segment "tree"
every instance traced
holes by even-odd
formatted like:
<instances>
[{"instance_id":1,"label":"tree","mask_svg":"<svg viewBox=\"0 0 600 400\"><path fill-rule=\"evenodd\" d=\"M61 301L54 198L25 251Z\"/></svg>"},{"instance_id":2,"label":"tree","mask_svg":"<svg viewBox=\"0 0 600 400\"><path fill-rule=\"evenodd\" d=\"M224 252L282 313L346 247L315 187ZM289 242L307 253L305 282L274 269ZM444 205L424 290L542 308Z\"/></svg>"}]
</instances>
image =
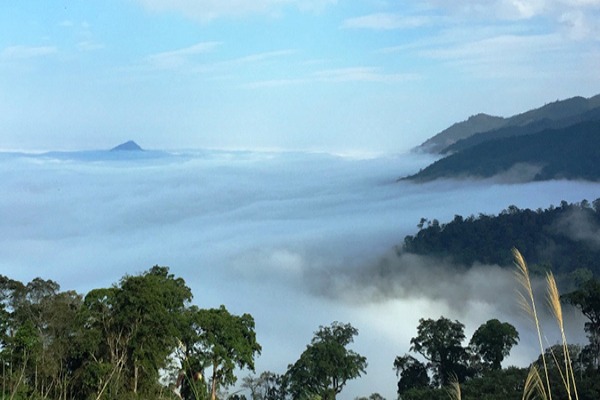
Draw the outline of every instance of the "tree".
<instances>
[{"instance_id":1,"label":"tree","mask_svg":"<svg viewBox=\"0 0 600 400\"><path fill-rule=\"evenodd\" d=\"M386 400L383 396L376 392L374 393L373 393L367 397L355 397L355 399L353 400Z\"/></svg>"},{"instance_id":2,"label":"tree","mask_svg":"<svg viewBox=\"0 0 600 400\"><path fill-rule=\"evenodd\" d=\"M470 342L470 346L474 354L478 355L482 359L485 366L492 370L497 370L501 369L501 363L505 357L509 355L511 348L518 343L519 337L518 333L515 327L507 322L503 323L496 319L491 319L479 327L474 333Z\"/></svg>"},{"instance_id":3,"label":"tree","mask_svg":"<svg viewBox=\"0 0 600 400\"><path fill-rule=\"evenodd\" d=\"M250 390L250 400L281 400L285 399L285 393L282 376L268 371L263 372L257 377L251 375L244 378L241 387Z\"/></svg>"},{"instance_id":4,"label":"tree","mask_svg":"<svg viewBox=\"0 0 600 400\"><path fill-rule=\"evenodd\" d=\"M579 309L588 320L584 325L584 330L586 331L590 343L583 351L595 368L600 368L600 280L592 278L583 283L579 289L562 296L563 300Z\"/></svg>"},{"instance_id":5,"label":"tree","mask_svg":"<svg viewBox=\"0 0 600 400\"><path fill-rule=\"evenodd\" d=\"M75 292L59 292L60 286L55 281L35 278L26 285L2 276L0 282L2 313L2 343L3 380L13 395L22 390L44 397L65 398L70 389L72 374L71 361L73 350L72 341L76 329L76 315L81 304L81 297Z\"/></svg>"},{"instance_id":6,"label":"tree","mask_svg":"<svg viewBox=\"0 0 600 400\"><path fill-rule=\"evenodd\" d=\"M190 373L200 372L203 376L204 368L210 368L212 373L210 384L210 400L215 400L219 389L233 384L238 380L234 374L235 368L247 368L254 372L254 359L261 351L261 347L256 340L254 319L249 313L238 316L230 314L224 306L215 309L199 309L195 307L190 307L187 312L187 329L181 339L184 349L182 364L187 367L186 375L189 381Z\"/></svg>"},{"instance_id":7,"label":"tree","mask_svg":"<svg viewBox=\"0 0 600 400\"><path fill-rule=\"evenodd\" d=\"M421 362L415 358L407 354L396 357L394 364L394 368L399 379L397 387L397 392L400 397L407 391L415 388L420 389L429 387L430 381L426 366Z\"/></svg>"},{"instance_id":8,"label":"tree","mask_svg":"<svg viewBox=\"0 0 600 400\"><path fill-rule=\"evenodd\" d=\"M138 276L127 276L121 280L120 289L116 294L116 304L120 326L129 326L131 337L128 348L128 371L130 380L129 389L136 394L145 384L144 390L151 390L158 381L158 371L166 365L167 358L178 345L177 338L180 334L184 309L192 297L191 291L182 278L176 278L169 272L169 267L155 266L148 271Z\"/></svg>"},{"instance_id":9,"label":"tree","mask_svg":"<svg viewBox=\"0 0 600 400\"><path fill-rule=\"evenodd\" d=\"M168 267L155 266L140 275L122 277L119 285L111 288L91 290L85 298L80 317L83 328L80 338L82 354L80 380L80 390L88 396L92 393L96 399L105 394L113 398L121 397L127 392L153 398L159 389L158 382L159 370L167 365L168 356L176 349L182 326L182 319L186 304L191 300L192 294L182 278L175 278L169 271Z\"/></svg>"},{"instance_id":10,"label":"tree","mask_svg":"<svg viewBox=\"0 0 600 400\"><path fill-rule=\"evenodd\" d=\"M468 370L467 366L468 354L466 350L461 344L465 338L464 331L464 325L457 321L452 321L441 316L437 321L430 319L420 319L417 331L417 336L411 339L411 345L410 350L419 353L429 361L428 367L433 370L434 383L443 386L447 385L452 377L456 376L461 383L468 375Z\"/></svg>"},{"instance_id":11,"label":"tree","mask_svg":"<svg viewBox=\"0 0 600 400\"><path fill-rule=\"evenodd\" d=\"M365 357L347 348L354 340L354 336L358 335L358 330L349 324L335 322L327 327L320 326L310 344L295 363L289 366L286 375L289 385L289 389L294 399L307 399L318 395L324 400L334 400L348 381L357 377L366 372L367 362Z\"/></svg>"}]
</instances>

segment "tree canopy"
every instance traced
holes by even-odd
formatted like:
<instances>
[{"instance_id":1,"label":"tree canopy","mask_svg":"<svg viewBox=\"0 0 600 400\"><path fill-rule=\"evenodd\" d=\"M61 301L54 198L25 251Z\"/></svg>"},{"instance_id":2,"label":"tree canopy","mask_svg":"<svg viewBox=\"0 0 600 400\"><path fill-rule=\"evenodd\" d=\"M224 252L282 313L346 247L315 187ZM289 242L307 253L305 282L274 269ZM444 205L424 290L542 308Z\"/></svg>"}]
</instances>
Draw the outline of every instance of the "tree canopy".
<instances>
[{"instance_id":1,"label":"tree canopy","mask_svg":"<svg viewBox=\"0 0 600 400\"><path fill-rule=\"evenodd\" d=\"M306 349L295 363L289 366L286 376L292 396L296 399L308 399L315 395L319 396L324 400L334 400L349 380L356 378L366 372L367 362L365 357L346 347L354 341L354 336L358 335L358 330L349 324L335 322L326 327L321 326Z\"/></svg>"},{"instance_id":2,"label":"tree canopy","mask_svg":"<svg viewBox=\"0 0 600 400\"><path fill-rule=\"evenodd\" d=\"M515 327L507 322L503 323L496 319L491 319L479 327L474 333L470 341L470 345L474 354L478 355L482 359L485 366L493 370L497 370L501 369L501 364L504 358L509 355L511 348L518 343L519 335Z\"/></svg>"},{"instance_id":3,"label":"tree canopy","mask_svg":"<svg viewBox=\"0 0 600 400\"><path fill-rule=\"evenodd\" d=\"M254 371L254 358L261 353L261 347L256 339L254 318L249 314L238 316L230 314L224 306L214 309L200 309L193 307L188 310L186 331L182 338L182 343L185 349L182 363L188 367L188 378L192 372L201 371L209 367L211 371L210 388L210 400L216 399L218 389L222 386L226 387L235 383L237 379L234 373L235 368L247 368Z\"/></svg>"},{"instance_id":4,"label":"tree canopy","mask_svg":"<svg viewBox=\"0 0 600 400\"><path fill-rule=\"evenodd\" d=\"M557 207L551 206L544 210L521 209L513 205L496 215L462 216L456 215L452 221L445 223L423 217L418 223L419 231L414 235L406 236L398 251L449 259L458 264L470 266L476 263L512 267L512 248L516 246L531 265L551 266L556 275L567 275L582 267L589 269L596 277L600 277L600 250L595 241L597 229L600 224L600 198L590 203L586 200L570 204L564 201Z\"/></svg>"},{"instance_id":5,"label":"tree canopy","mask_svg":"<svg viewBox=\"0 0 600 400\"><path fill-rule=\"evenodd\" d=\"M426 319L420 319L417 329L417 336L410 340L411 345L410 350L420 353L428 361L434 373L433 378L436 385L443 386L447 385L452 377L455 376L462 382L467 376L467 365L468 355L466 349L462 346L462 342L465 338L464 329L464 325L458 321L453 321L441 316L438 320Z\"/></svg>"}]
</instances>

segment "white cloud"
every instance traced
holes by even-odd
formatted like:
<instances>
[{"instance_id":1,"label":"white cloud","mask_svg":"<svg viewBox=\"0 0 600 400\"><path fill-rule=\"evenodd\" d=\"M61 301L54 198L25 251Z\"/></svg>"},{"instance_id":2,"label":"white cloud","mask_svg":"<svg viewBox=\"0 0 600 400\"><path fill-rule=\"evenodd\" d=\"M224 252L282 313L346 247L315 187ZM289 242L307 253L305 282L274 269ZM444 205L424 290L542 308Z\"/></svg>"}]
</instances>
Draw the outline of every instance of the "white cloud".
<instances>
[{"instance_id":1,"label":"white cloud","mask_svg":"<svg viewBox=\"0 0 600 400\"><path fill-rule=\"evenodd\" d=\"M302 11L315 12L319 12L329 5L335 4L338 0L252 0L254 1L243 0L137 0L141 5L153 11L177 11L191 18L204 22L210 21L217 18L234 16L243 16L251 14L256 14L277 15L284 6L293 6Z\"/></svg>"},{"instance_id":2,"label":"white cloud","mask_svg":"<svg viewBox=\"0 0 600 400\"><path fill-rule=\"evenodd\" d=\"M600 38L600 28L597 22L598 15L591 15L582 10L576 10L572 11L568 11L562 14L558 19L564 28L567 36L575 40L580 40L591 39L597 42Z\"/></svg>"},{"instance_id":3,"label":"white cloud","mask_svg":"<svg viewBox=\"0 0 600 400\"><path fill-rule=\"evenodd\" d=\"M371 67L349 67L335 69L321 70L301 77L282 79L274 79L250 82L242 86L247 89L267 88L289 86L314 83L339 83L360 82L383 83L395 83L418 79L421 77L417 74L409 73L384 73L381 68Z\"/></svg>"},{"instance_id":4,"label":"white cloud","mask_svg":"<svg viewBox=\"0 0 600 400\"><path fill-rule=\"evenodd\" d=\"M16 46L10 46L3 49L0 53L0 59L9 60L27 59L32 58L42 57L50 55L57 53L57 48L53 46L23 46L20 45Z\"/></svg>"},{"instance_id":5,"label":"white cloud","mask_svg":"<svg viewBox=\"0 0 600 400\"><path fill-rule=\"evenodd\" d=\"M326 82L378 82L387 83L398 82L415 79L419 76L413 74L389 73L383 72L381 68L371 67L348 67L346 68L342 68L318 71L313 76L315 80Z\"/></svg>"},{"instance_id":6,"label":"white cloud","mask_svg":"<svg viewBox=\"0 0 600 400\"><path fill-rule=\"evenodd\" d=\"M234 313L250 312L256 319L257 334L263 350L256 369L282 372L298 356L318 327L336 320L353 324L361 330L356 342L357 349L369 359L369 373L344 392L348 399L374 392L373 387L387 398L394 398L396 381L392 369L393 355L406 352L420 317L437 318L441 315L461 320L472 330L486 318L509 312L510 307L495 301L494 294L512 289L504 271L494 268L475 270L463 275L445 270L442 264L427 269L441 278L430 285L421 268L427 267L427 260L398 259L391 270L379 267L380 258L408 234L414 234L420 217L437 218L442 222L451 220L455 214L497 213L512 203L520 208L546 207L564 200L572 203L598 194L598 183L550 182L500 186L491 182L438 182L422 185L395 182L396 177L412 173L433 160L419 155L388 156L364 160L329 156L325 154L200 151L167 158L105 161L53 157L31 158L0 154L0 175L5 195L0 197L0 254L0 269L14 279L26 282L37 276L58 281L64 290L84 291L113 284L126 273L136 274L156 264L167 265L192 288L195 303L204 308L224 304Z\"/></svg>"},{"instance_id":7,"label":"white cloud","mask_svg":"<svg viewBox=\"0 0 600 400\"><path fill-rule=\"evenodd\" d=\"M78 50L83 51L90 51L97 50L105 48L105 44L95 42L90 40L83 40L85 41L80 41L77 45Z\"/></svg>"},{"instance_id":8,"label":"white cloud","mask_svg":"<svg viewBox=\"0 0 600 400\"><path fill-rule=\"evenodd\" d=\"M351 18L344 21L342 26L345 28L359 28L379 30L409 29L413 28L417 28L431 23L431 18L426 16L403 16L398 14L382 13L377 13L359 17Z\"/></svg>"},{"instance_id":9,"label":"white cloud","mask_svg":"<svg viewBox=\"0 0 600 400\"><path fill-rule=\"evenodd\" d=\"M599 19L600 0L458 0L454 1L430 0L429 4L435 8L449 11L457 18L484 18L488 20L527 20L539 17L545 17L557 24L565 22L577 25L573 34L578 38L577 29L581 28L581 16L583 15L595 26L595 21Z\"/></svg>"},{"instance_id":10,"label":"white cloud","mask_svg":"<svg viewBox=\"0 0 600 400\"><path fill-rule=\"evenodd\" d=\"M548 0L458 0L454 1L436 0L430 0L429 4L437 8L448 10L456 15L472 18L500 19L529 19L544 12L547 8Z\"/></svg>"},{"instance_id":11,"label":"white cloud","mask_svg":"<svg viewBox=\"0 0 600 400\"><path fill-rule=\"evenodd\" d=\"M251 63L263 61L274 58L278 58L284 56L288 56L296 53L296 51L291 49L286 49L282 50L278 50L247 55L225 62L231 64L247 63Z\"/></svg>"},{"instance_id":12,"label":"white cloud","mask_svg":"<svg viewBox=\"0 0 600 400\"><path fill-rule=\"evenodd\" d=\"M155 67L161 69L171 69L180 67L189 62L192 57L202 54L208 53L220 45L220 42L201 42L188 47L170 51L163 52L151 55L147 57L148 62Z\"/></svg>"}]
</instances>

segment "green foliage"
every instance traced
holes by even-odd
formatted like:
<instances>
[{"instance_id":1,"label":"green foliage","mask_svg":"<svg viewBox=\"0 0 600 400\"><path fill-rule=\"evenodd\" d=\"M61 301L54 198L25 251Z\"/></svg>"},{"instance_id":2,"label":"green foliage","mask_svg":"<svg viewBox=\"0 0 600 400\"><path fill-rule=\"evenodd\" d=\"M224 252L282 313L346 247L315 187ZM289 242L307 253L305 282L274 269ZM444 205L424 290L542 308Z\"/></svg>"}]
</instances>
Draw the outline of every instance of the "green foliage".
<instances>
[{"instance_id":1,"label":"green foliage","mask_svg":"<svg viewBox=\"0 0 600 400\"><path fill-rule=\"evenodd\" d=\"M252 376L248 376L244 378L241 387L250 391L250 400L284 400L286 397L286 392L284 376L267 371L261 373L258 377Z\"/></svg>"},{"instance_id":2,"label":"green foliage","mask_svg":"<svg viewBox=\"0 0 600 400\"><path fill-rule=\"evenodd\" d=\"M186 328L183 332L181 341L184 349L181 362L187 367L186 376L191 376L192 372L203 371L206 367L212 370L210 397L214 400L220 387L226 387L235 383L237 379L234 373L235 368L247 368L254 371L254 359L261 351L261 347L256 340L254 319L251 315L245 314L238 316L230 314L224 305L217 309L200 309L191 306L186 312Z\"/></svg>"},{"instance_id":3,"label":"green foliage","mask_svg":"<svg viewBox=\"0 0 600 400\"><path fill-rule=\"evenodd\" d=\"M409 178L420 182L443 178L471 176L487 178L508 171L517 165L525 164L538 167L538 171L530 177L526 176L517 178L531 180L568 179L580 179L596 181L600 179L600 136L597 132L600 128L600 121L586 121L563 128L552 130L544 130L538 133L520 136L513 136L487 141L467 148L437 161Z\"/></svg>"},{"instance_id":4,"label":"green foliage","mask_svg":"<svg viewBox=\"0 0 600 400\"><path fill-rule=\"evenodd\" d=\"M491 319L477 329L474 333L470 342L472 352L480 357L485 367L493 370L497 370L501 369L501 364L504 358L509 355L511 348L518 343L519 337L517 330L513 325L505 322L503 323L496 319Z\"/></svg>"},{"instance_id":5,"label":"green foliage","mask_svg":"<svg viewBox=\"0 0 600 400\"><path fill-rule=\"evenodd\" d=\"M289 390L294 399L309 399L319 396L324 400L334 400L348 381L358 377L366 372L367 362L365 357L347 348L354 340L354 336L358 335L358 330L349 324L335 322L327 327L321 326L306 349L295 363L289 366L286 374L286 378L289 385Z\"/></svg>"},{"instance_id":6,"label":"green foliage","mask_svg":"<svg viewBox=\"0 0 600 400\"><path fill-rule=\"evenodd\" d=\"M589 344L584 348L582 356L594 369L600 369L600 280L592 278L584 282L579 289L562 296L563 300L579 309L588 320L584 325L584 329L588 336Z\"/></svg>"},{"instance_id":7,"label":"green foliage","mask_svg":"<svg viewBox=\"0 0 600 400\"><path fill-rule=\"evenodd\" d=\"M520 209L511 205L497 216L485 215L473 216L466 218L457 215L452 221L444 224L434 223L425 224L428 219L422 219L420 223L422 227L416 235L405 237L401 251L449 259L459 264L470 266L477 262L505 266L512 266L511 248L517 247L530 264L551 265L554 272L558 275L566 275L585 265L595 276L600 276L600 249L594 243L594 234L600 225L600 207L592 207L585 200L578 204L569 204L563 201L559 207L550 207L545 210ZM592 204L600 205L597 199Z\"/></svg>"},{"instance_id":8,"label":"green foliage","mask_svg":"<svg viewBox=\"0 0 600 400\"><path fill-rule=\"evenodd\" d=\"M430 380L428 375L426 366L422 362L407 354L403 356L397 356L394 362L394 369L396 370L396 374L399 379L397 387L397 392L400 397L409 390L416 389L421 389L428 388L430 384Z\"/></svg>"},{"instance_id":9,"label":"green foliage","mask_svg":"<svg viewBox=\"0 0 600 400\"><path fill-rule=\"evenodd\" d=\"M467 362L469 357L466 349L462 346L462 342L465 338L464 331L464 325L458 321L453 321L441 316L438 320L426 319L420 319L417 329L417 336L411 339L411 345L410 350L419 353L429 361L429 367L433 372L433 378L435 386L446 386L453 377L457 377L459 382L463 382L469 374Z\"/></svg>"},{"instance_id":10,"label":"green foliage","mask_svg":"<svg viewBox=\"0 0 600 400\"><path fill-rule=\"evenodd\" d=\"M464 399L493 400L521 400L523 395L524 383L527 377L528 371L526 368L508 367L510 368L489 371L485 373L480 377L469 380L461 385L462 394Z\"/></svg>"}]
</instances>

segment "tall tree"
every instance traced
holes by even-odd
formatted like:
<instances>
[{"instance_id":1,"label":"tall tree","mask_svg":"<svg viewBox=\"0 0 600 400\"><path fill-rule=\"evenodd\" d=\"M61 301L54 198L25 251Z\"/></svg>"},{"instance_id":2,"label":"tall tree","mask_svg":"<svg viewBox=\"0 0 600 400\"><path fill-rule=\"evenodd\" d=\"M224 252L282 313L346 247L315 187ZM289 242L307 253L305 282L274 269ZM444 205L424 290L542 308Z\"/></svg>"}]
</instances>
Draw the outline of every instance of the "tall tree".
<instances>
[{"instance_id":1,"label":"tall tree","mask_svg":"<svg viewBox=\"0 0 600 400\"><path fill-rule=\"evenodd\" d=\"M234 372L235 368L247 368L254 371L254 359L262 350L256 339L254 318L249 314L244 314L240 316L230 314L224 305L216 309L199 309L195 307L189 307L187 314L188 327L181 340L184 348L183 365L192 369L186 374L188 381L191 376L190 372L199 372L203 375L204 369L208 367L211 371L210 388L210 400L215 400L219 389L234 384L237 380Z\"/></svg>"},{"instance_id":2,"label":"tall tree","mask_svg":"<svg viewBox=\"0 0 600 400\"><path fill-rule=\"evenodd\" d=\"M579 309L588 320L584 325L584 329L588 336L589 344L584 350L585 354L595 368L600 368L600 280L593 278L583 283L579 289L562 296L563 300Z\"/></svg>"},{"instance_id":3,"label":"tall tree","mask_svg":"<svg viewBox=\"0 0 600 400\"><path fill-rule=\"evenodd\" d=\"M12 395L24 390L37 396L61 399L66 398L69 391L73 372L71 361L73 351L72 340L77 329L75 317L81 304L81 296L74 292L59 292L60 286L54 281L36 278L25 285L5 277L0 277L0 286L3 322L2 343L1 349L3 366L3 377Z\"/></svg>"},{"instance_id":4,"label":"tall tree","mask_svg":"<svg viewBox=\"0 0 600 400\"><path fill-rule=\"evenodd\" d=\"M518 343L519 337L517 330L513 325L505 322L503 323L496 319L491 319L479 327L474 333L470 342L470 346L474 354L478 356L483 360L484 366L492 370L497 370L501 369L501 364L504 358L509 355L511 348Z\"/></svg>"},{"instance_id":5,"label":"tall tree","mask_svg":"<svg viewBox=\"0 0 600 400\"><path fill-rule=\"evenodd\" d=\"M191 291L185 284L184 280L169 273L168 267L155 266L140 275L123 277L118 286L106 289L97 289L90 292L85 298L81 316L84 328L81 339L85 359L82 362L82 374L85 378L81 384L94 392L97 399L105 393L112 397L122 397L125 392L151 397L159 390L158 384L159 370L166 366L168 357L178 345L177 339L180 335L185 307L192 297Z\"/></svg>"},{"instance_id":6,"label":"tall tree","mask_svg":"<svg viewBox=\"0 0 600 400\"><path fill-rule=\"evenodd\" d=\"M454 375L462 382L468 375L468 370L467 366L468 356L467 350L462 346L462 342L465 338L464 329L464 325L458 321L453 321L441 316L438 320L426 319L420 319L417 331L417 336L411 339L411 345L410 350L419 353L429 361L429 367L434 371L434 381L437 385L446 386Z\"/></svg>"},{"instance_id":7,"label":"tall tree","mask_svg":"<svg viewBox=\"0 0 600 400\"><path fill-rule=\"evenodd\" d=\"M264 371L258 376L248 376L244 378L241 387L250 390L250 400L285 400L285 389L283 383L283 376L268 371Z\"/></svg>"},{"instance_id":8,"label":"tall tree","mask_svg":"<svg viewBox=\"0 0 600 400\"><path fill-rule=\"evenodd\" d=\"M129 371L131 380L130 390L137 394L142 385L153 386L158 382L158 371L165 366L168 355L177 347L183 320L183 313L186 305L192 298L191 290L186 286L183 278L176 278L169 272L169 267L155 266L148 271L138 276L126 276L121 282L121 286L116 298L120 323L129 325L132 334L128 352Z\"/></svg>"},{"instance_id":9,"label":"tall tree","mask_svg":"<svg viewBox=\"0 0 600 400\"><path fill-rule=\"evenodd\" d=\"M407 354L403 356L397 356L394 362L394 368L399 379L397 387L397 392L400 398L407 391L411 389L421 389L429 387L430 379L428 375L426 366L421 362L415 358Z\"/></svg>"},{"instance_id":10,"label":"tall tree","mask_svg":"<svg viewBox=\"0 0 600 400\"><path fill-rule=\"evenodd\" d=\"M335 322L327 327L321 326L306 349L294 364L290 365L286 374L289 384L289 390L295 399L305 399L315 396L320 396L324 400L334 400L349 380L359 377L362 373L366 373L367 362L365 357L346 347L354 341L354 336L358 335L358 330L349 324Z\"/></svg>"}]
</instances>

